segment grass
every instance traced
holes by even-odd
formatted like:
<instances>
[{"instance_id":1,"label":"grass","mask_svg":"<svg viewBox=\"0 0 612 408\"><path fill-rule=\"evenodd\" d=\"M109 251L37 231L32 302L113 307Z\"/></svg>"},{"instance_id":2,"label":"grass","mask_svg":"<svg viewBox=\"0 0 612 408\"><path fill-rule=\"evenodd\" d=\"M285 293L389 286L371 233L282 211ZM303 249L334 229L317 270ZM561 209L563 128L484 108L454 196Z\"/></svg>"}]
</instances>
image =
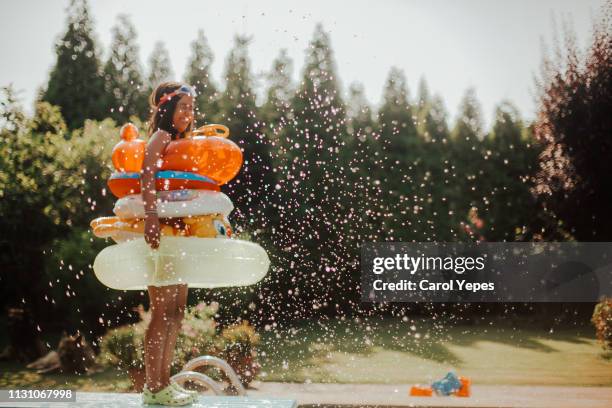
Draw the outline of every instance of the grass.
<instances>
[{"instance_id":1,"label":"grass","mask_svg":"<svg viewBox=\"0 0 612 408\"><path fill-rule=\"evenodd\" d=\"M555 329L519 328L503 321L474 326L449 326L428 321L406 321L385 319L362 322L333 321L326 324L309 323L278 335L271 332L262 335L262 379L269 381L364 383L428 383L445 375L452 368L460 375L468 376L477 384L612 386L612 361L609 355L605 355L596 341L591 327Z\"/></svg>"},{"instance_id":2,"label":"grass","mask_svg":"<svg viewBox=\"0 0 612 408\"><path fill-rule=\"evenodd\" d=\"M460 375L470 376L475 384L596 386L612 386L612 360L609 354L604 354L593 336L593 329L589 326L550 330L531 327L520 328L505 321L488 322L470 326L451 326L430 320L419 320L378 319L365 321L331 321L327 322L307 321L302 325L287 330L263 331L260 352L262 371L259 379L266 381L362 383L428 383L443 376L449 369L453 369ZM23 387L34 388L68 388L86 391L128 391L130 381L124 372L112 369L86 376L57 374L39 375L18 365L2 362L0 366L0 389Z\"/></svg>"},{"instance_id":3,"label":"grass","mask_svg":"<svg viewBox=\"0 0 612 408\"><path fill-rule=\"evenodd\" d=\"M124 392L129 390L130 386L130 381L126 373L116 369L109 369L89 375L63 374L47 374L41 375L32 370L25 369L23 365L12 363L2 362L0 365L0 389L15 389L19 388L38 389L67 389L97 392Z\"/></svg>"}]
</instances>

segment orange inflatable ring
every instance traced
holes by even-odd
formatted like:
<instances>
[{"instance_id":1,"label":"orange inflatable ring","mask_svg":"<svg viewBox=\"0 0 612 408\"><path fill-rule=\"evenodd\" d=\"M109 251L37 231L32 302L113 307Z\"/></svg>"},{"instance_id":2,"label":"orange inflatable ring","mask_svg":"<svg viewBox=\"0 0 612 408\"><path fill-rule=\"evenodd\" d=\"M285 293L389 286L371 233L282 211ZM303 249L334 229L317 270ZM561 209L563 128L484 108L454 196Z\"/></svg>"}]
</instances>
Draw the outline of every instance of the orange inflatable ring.
<instances>
[{"instance_id":1,"label":"orange inflatable ring","mask_svg":"<svg viewBox=\"0 0 612 408\"><path fill-rule=\"evenodd\" d=\"M161 236L191 236L203 238L230 238L232 235L232 228L229 222L225 216L221 214L209 214L192 217L186 217L167 219L160 223ZM123 241L125 237L141 237L144 233L144 220L136 218L130 219L124 219L117 217L100 217L93 220L90 224L95 236L101 238L106 238L111 237L117 241Z\"/></svg>"},{"instance_id":2,"label":"orange inflatable ring","mask_svg":"<svg viewBox=\"0 0 612 408\"><path fill-rule=\"evenodd\" d=\"M243 160L242 152L236 144L227 138L219 136L194 136L173 141L168 144L165 151L161 168L165 170L172 170L193 172L207 176L214 180L217 184L222 185L234 178L238 173L241 167Z\"/></svg>"},{"instance_id":3,"label":"orange inflatable ring","mask_svg":"<svg viewBox=\"0 0 612 408\"><path fill-rule=\"evenodd\" d=\"M176 171L160 171L156 173L156 190L163 191L189 189L203 189L207 190L220 191L219 185L215 181L208 177L196 173ZM141 190L140 174L134 172L128 173L124 172L112 174L107 184L112 193L119 198L132 194L139 194Z\"/></svg>"},{"instance_id":4,"label":"orange inflatable ring","mask_svg":"<svg viewBox=\"0 0 612 408\"><path fill-rule=\"evenodd\" d=\"M101 238L113 237L119 233L124 232L132 233L141 235L144 234L144 220L140 219L123 219L116 217L101 217L93 220L90 224L91 227L95 236ZM160 232L162 236L185 236L186 234L185 230L181 230L170 225L162 223L160 226Z\"/></svg>"}]
</instances>

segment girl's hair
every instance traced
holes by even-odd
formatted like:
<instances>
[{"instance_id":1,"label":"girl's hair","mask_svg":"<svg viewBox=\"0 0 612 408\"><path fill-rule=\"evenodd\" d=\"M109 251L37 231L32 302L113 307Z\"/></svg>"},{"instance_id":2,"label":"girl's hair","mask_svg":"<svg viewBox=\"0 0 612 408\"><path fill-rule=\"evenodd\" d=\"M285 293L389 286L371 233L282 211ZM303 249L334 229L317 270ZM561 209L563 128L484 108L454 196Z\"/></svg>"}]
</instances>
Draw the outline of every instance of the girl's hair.
<instances>
[{"instance_id":1,"label":"girl's hair","mask_svg":"<svg viewBox=\"0 0 612 408\"><path fill-rule=\"evenodd\" d=\"M158 107L159 102L165 94L169 94L180 88L183 84L176 82L163 82L155 88L149 98L149 102L152 112L149 121L148 135L150 136L159 129L169 132L173 140L177 138L178 132L173 125L173 117L180 97L173 97L168 101ZM193 127L193 121L186 130L185 132L190 132Z\"/></svg>"}]
</instances>

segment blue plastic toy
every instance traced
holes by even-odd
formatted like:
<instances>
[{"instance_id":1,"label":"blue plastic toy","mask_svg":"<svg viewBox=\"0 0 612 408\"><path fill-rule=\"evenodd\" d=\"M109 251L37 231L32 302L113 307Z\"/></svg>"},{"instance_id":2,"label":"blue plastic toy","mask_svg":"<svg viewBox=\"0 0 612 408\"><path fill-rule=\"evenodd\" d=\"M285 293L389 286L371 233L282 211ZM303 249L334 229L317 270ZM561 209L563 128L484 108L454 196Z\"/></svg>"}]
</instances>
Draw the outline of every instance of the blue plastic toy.
<instances>
[{"instance_id":1,"label":"blue plastic toy","mask_svg":"<svg viewBox=\"0 0 612 408\"><path fill-rule=\"evenodd\" d=\"M457 376L453 372L449 372L443 379L433 382L431 386L437 395L444 396L448 396L457 391L461 388L461 382Z\"/></svg>"}]
</instances>

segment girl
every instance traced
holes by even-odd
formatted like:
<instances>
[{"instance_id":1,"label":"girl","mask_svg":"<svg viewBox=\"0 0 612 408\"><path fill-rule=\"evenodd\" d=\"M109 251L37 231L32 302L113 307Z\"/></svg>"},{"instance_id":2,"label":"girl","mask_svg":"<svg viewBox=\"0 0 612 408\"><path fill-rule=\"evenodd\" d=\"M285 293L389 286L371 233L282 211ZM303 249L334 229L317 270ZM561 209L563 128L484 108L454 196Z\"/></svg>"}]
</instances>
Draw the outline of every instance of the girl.
<instances>
[{"instance_id":1,"label":"girl","mask_svg":"<svg viewBox=\"0 0 612 408\"><path fill-rule=\"evenodd\" d=\"M145 352L146 384L143 391L143 402L149 404L157 404L174 406L187 405L197 400L197 393L185 390L176 383L170 383L170 371L172 359L186 304L188 288L186 284L147 287L150 299L151 320L145 335ZM162 156L168 143L183 136L192 129L194 116L194 92L189 86L174 82L166 82L159 85L151 94L150 104L154 111L150 119L149 134L150 138L146 148L141 177L141 188L145 211L145 240L153 249L157 249L160 243L160 224L157 212L157 199L155 183L155 174L162 164Z\"/></svg>"}]
</instances>

